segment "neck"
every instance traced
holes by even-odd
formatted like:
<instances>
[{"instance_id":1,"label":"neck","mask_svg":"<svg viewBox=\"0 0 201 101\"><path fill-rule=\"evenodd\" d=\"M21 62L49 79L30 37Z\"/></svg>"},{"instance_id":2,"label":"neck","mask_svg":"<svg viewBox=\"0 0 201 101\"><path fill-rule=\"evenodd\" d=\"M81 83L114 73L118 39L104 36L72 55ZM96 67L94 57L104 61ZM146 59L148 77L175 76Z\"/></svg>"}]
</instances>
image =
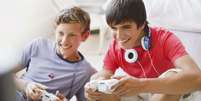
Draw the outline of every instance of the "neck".
<instances>
[{"instance_id":1,"label":"neck","mask_svg":"<svg viewBox=\"0 0 201 101\"><path fill-rule=\"evenodd\" d=\"M77 52L73 54L72 54L69 56L62 55L62 56L65 60L72 61L72 62L81 60L81 57L79 53Z\"/></svg>"},{"instance_id":2,"label":"neck","mask_svg":"<svg viewBox=\"0 0 201 101\"><path fill-rule=\"evenodd\" d=\"M69 61L74 62L81 60L81 57L78 51L69 55L62 54L58 49L57 51L58 55L65 60Z\"/></svg>"}]
</instances>

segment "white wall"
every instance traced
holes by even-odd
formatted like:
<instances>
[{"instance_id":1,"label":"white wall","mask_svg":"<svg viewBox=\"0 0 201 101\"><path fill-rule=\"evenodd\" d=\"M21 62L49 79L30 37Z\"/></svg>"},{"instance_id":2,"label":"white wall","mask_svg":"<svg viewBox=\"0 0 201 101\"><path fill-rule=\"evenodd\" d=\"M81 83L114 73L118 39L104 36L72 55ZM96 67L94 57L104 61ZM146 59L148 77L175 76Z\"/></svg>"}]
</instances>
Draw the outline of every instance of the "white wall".
<instances>
[{"instance_id":1,"label":"white wall","mask_svg":"<svg viewBox=\"0 0 201 101\"><path fill-rule=\"evenodd\" d=\"M52 0L2 0L0 4L0 13L1 11L0 24L1 29L0 32L0 46L3 47L19 47L23 45L31 39L40 35L47 35L53 32L53 27L52 22L56 13L56 10L50 1Z\"/></svg>"},{"instance_id":2,"label":"white wall","mask_svg":"<svg viewBox=\"0 0 201 101\"><path fill-rule=\"evenodd\" d=\"M152 25L157 26L161 26L171 30L172 31L180 38L186 48L189 53L193 58L199 66L201 69L201 53L200 55L201 49L200 45L201 43L201 0L144 0L147 13L148 20L151 24Z\"/></svg>"},{"instance_id":3,"label":"white wall","mask_svg":"<svg viewBox=\"0 0 201 101\"><path fill-rule=\"evenodd\" d=\"M59 10L58 11L58 6L62 8L65 7L72 5L72 4L71 0L66 0L64 3L64 0L0 0L0 57L0 64L1 62L0 68L6 67L7 68L9 64L14 64L16 58L13 58L20 54L18 53L24 46L26 44L34 38L40 36L53 36L54 28L53 29L53 24L55 17ZM0 70L4 70L5 69L0 69Z\"/></svg>"}]
</instances>

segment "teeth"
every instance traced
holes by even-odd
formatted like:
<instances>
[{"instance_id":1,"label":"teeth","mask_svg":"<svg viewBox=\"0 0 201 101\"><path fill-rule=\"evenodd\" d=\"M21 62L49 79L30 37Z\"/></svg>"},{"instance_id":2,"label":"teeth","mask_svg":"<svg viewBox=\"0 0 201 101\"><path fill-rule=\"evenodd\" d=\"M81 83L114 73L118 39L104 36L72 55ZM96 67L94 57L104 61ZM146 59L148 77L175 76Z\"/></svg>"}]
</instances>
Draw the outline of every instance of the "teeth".
<instances>
[{"instance_id":1,"label":"teeth","mask_svg":"<svg viewBox=\"0 0 201 101\"><path fill-rule=\"evenodd\" d=\"M67 49L71 47L70 45L66 46L61 46L62 48Z\"/></svg>"},{"instance_id":2,"label":"teeth","mask_svg":"<svg viewBox=\"0 0 201 101\"><path fill-rule=\"evenodd\" d=\"M69 48L73 46L71 45L61 45L60 43L60 47L64 49L68 49Z\"/></svg>"}]
</instances>

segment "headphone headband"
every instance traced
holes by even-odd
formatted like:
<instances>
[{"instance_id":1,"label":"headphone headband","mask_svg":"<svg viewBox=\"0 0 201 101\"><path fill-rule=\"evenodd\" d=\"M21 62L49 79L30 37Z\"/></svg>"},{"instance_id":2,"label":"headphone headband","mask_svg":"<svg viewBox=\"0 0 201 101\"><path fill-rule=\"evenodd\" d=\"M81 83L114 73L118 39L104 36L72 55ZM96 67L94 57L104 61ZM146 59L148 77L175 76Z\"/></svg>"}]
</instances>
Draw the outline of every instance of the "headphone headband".
<instances>
[{"instance_id":1,"label":"headphone headband","mask_svg":"<svg viewBox=\"0 0 201 101\"><path fill-rule=\"evenodd\" d=\"M151 46L151 31L149 27L147 26L149 25L145 25L145 30L144 28L145 35L146 36L142 37L141 41L141 45L144 50L148 51Z\"/></svg>"}]
</instances>

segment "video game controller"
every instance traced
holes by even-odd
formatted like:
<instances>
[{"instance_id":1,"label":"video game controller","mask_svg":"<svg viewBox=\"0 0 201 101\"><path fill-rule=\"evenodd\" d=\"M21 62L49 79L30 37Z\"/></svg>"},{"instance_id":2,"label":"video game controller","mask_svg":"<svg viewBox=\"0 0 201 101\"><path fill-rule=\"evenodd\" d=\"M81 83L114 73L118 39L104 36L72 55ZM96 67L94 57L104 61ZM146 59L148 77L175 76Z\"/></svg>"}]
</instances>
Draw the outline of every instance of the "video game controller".
<instances>
[{"instance_id":1,"label":"video game controller","mask_svg":"<svg viewBox=\"0 0 201 101\"><path fill-rule=\"evenodd\" d=\"M112 93L111 89L113 85L117 84L119 81L116 79L109 79L107 80L99 80L91 81L90 84L93 89L98 91L101 92L105 93L110 94Z\"/></svg>"},{"instance_id":2,"label":"video game controller","mask_svg":"<svg viewBox=\"0 0 201 101\"><path fill-rule=\"evenodd\" d=\"M44 91L42 95L42 101L56 101L57 100L57 96L51 93L49 93L46 91Z\"/></svg>"}]
</instances>

